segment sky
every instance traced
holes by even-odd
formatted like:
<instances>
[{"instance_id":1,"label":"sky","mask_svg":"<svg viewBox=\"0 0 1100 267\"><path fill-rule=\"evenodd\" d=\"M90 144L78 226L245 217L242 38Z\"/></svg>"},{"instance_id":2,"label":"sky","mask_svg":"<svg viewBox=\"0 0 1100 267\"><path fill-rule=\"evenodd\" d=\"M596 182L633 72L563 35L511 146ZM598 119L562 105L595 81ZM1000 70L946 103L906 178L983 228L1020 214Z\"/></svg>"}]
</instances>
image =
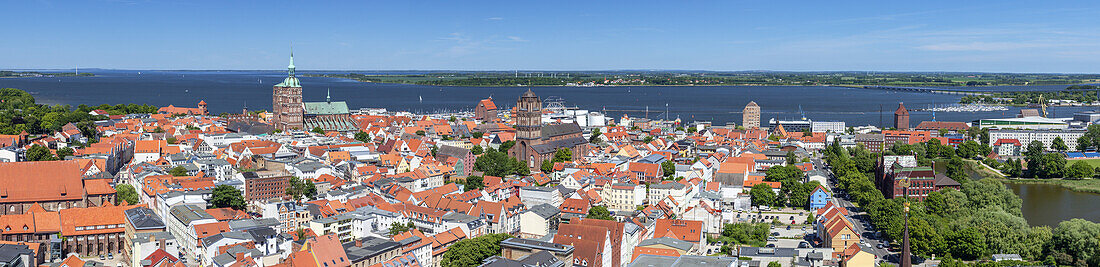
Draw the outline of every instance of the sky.
<instances>
[{"instance_id":1,"label":"sky","mask_svg":"<svg viewBox=\"0 0 1100 267\"><path fill-rule=\"evenodd\" d=\"M698 70L725 71L760 70L801 71L920 71L1100 73L1100 1L693 1L281 1L165 1L115 0L63 1L6 1L0 20L4 33L0 43L0 69L52 69L91 68L136 69L269 70L285 69L292 44L297 68L303 70Z\"/></svg>"}]
</instances>

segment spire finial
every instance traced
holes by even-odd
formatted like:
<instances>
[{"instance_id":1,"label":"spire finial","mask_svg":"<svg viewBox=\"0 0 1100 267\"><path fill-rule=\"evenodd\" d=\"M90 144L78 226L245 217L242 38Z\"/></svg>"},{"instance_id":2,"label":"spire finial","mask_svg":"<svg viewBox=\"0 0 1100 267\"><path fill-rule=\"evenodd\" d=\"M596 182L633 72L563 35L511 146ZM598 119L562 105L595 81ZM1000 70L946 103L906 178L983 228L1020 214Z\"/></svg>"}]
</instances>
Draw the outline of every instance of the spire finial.
<instances>
[{"instance_id":1,"label":"spire finial","mask_svg":"<svg viewBox=\"0 0 1100 267\"><path fill-rule=\"evenodd\" d=\"M331 103L331 90L332 89L328 88L326 94L326 102Z\"/></svg>"},{"instance_id":2,"label":"spire finial","mask_svg":"<svg viewBox=\"0 0 1100 267\"><path fill-rule=\"evenodd\" d=\"M289 76L293 77L294 75L295 67L293 57L293 44L291 44L290 61L288 68L288 72Z\"/></svg>"}]
</instances>

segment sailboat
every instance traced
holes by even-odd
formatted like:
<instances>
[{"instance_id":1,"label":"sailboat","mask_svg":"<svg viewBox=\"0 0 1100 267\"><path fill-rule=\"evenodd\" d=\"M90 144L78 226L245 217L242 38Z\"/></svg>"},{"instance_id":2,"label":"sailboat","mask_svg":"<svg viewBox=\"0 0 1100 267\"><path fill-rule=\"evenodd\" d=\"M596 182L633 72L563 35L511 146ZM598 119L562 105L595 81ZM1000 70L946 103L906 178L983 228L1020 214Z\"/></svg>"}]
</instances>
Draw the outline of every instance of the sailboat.
<instances>
[{"instance_id":1,"label":"sailboat","mask_svg":"<svg viewBox=\"0 0 1100 267\"><path fill-rule=\"evenodd\" d=\"M422 96L419 96L419 100L422 104L423 100Z\"/></svg>"}]
</instances>

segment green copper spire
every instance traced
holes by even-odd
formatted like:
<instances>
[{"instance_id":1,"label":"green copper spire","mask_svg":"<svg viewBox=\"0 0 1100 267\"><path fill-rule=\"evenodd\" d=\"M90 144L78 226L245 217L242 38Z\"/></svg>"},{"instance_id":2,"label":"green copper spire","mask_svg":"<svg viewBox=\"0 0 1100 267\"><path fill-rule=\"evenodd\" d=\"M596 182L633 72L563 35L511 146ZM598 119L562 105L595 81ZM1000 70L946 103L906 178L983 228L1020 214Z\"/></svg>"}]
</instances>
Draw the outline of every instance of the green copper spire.
<instances>
[{"instance_id":1,"label":"green copper spire","mask_svg":"<svg viewBox=\"0 0 1100 267\"><path fill-rule=\"evenodd\" d=\"M283 82L276 85L278 87L301 87L299 81L295 76L295 66L293 60L293 48L291 45L290 63L288 67L288 76Z\"/></svg>"},{"instance_id":2,"label":"green copper spire","mask_svg":"<svg viewBox=\"0 0 1100 267\"><path fill-rule=\"evenodd\" d=\"M295 74L294 75L295 67L293 57L293 48L291 45L290 62L288 68L288 74L293 77Z\"/></svg>"}]
</instances>

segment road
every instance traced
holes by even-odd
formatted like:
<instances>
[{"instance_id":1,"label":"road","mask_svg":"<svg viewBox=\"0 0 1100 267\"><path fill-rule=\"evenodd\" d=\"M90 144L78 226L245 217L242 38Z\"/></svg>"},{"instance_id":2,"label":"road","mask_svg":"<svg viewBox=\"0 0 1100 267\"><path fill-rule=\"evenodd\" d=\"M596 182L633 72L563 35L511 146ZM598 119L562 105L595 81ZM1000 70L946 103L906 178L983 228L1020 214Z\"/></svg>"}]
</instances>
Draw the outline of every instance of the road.
<instances>
[{"instance_id":1,"label":"road","mask_svg":"<svg viewBox=\"0 0 1100 267\"><path fill-rule=\"evenodd\" d=\"M888 255L892 254L889 250L877 248L883 241L867 235L863 233L870 232L865 225L871 225L866 214L847 199L838 197L833 197L837 204L849 210L853 224L855 225L856 231L861 236L861 246L866 251L875 255L877 259L883 259ZM825 170L829 175L829 182L826 186L830 191L836 193L835 187L837 182L835 174L820 160L814 160L815 167ZM887 247L884 243L882 247Z\"/></svg>"}]
</instances>

